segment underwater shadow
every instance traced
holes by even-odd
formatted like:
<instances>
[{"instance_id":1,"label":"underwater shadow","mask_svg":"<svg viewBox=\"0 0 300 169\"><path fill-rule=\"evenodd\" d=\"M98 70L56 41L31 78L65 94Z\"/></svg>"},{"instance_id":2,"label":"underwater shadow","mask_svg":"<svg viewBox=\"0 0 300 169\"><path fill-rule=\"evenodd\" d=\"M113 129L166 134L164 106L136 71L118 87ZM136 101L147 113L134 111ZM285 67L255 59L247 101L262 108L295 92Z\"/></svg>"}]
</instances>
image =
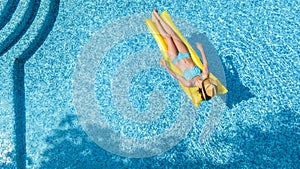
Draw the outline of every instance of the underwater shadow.
<instances>
[{"instance_id":1,"label":"underwater shadow","mask_svg":"<svg viewBox=\"0 0 300 169\"><path fill-rule=\"evenodd\" d=\"M69 115L62 120L60 124L60 129L54 131L53 134L48 136L45 141L47 144L47 149L41 155L42 162L40 164L40 168L65 168L80 169L84 168L103 169L101 168L110 169L116 169L114 168L123 169L136 169L147 168L151 169L162 168L201 168L205 167L214 168L217 166L201 159L193 159L187 152L189 144L183 142L183 141L164 154L146 158L128 158L113 154L103 149L90 139L86 133L79 127L73 124L78 124L76 115Z\"/></svg>"},{"instance_id":2,"label":"underwater shadow","mask_svg":"<svg viewBox=\"0 0 300 169\"><path fill-rule=\"evenodd\" d=\"M270 131L262 131L262 129L255 125L251 126L241 127L241 131L238 131L238 135L232 140L227 141L236 144L238 144L243 153L242 157L236 165L237 167L243 164L242 166L246 166L250 168L300 168L300 153L299 155L300 149L299 145L300 135L299 136L300 129L296 125L300 115L290 110L286 109L287 110L283 110L277 114L270 115L267 119L271 119L271 127Z\"/></svg>"},{"instance_id":3,"label":"underwater shadow","mask_svg":"<svg viewBox=\"0 0 300 169\"><path fill-rule=\"evenodd\" d=\"M195 33L191 35L191 36L188 40L194 49L195 49L199 56L202 56L196 47L196 42L198 42L202 43L209 65L209 69L220 81L228 90L228 91L229 92L224 95L220 95L221 98L225 101L226 101L226 105L230 108L244 100L247 100L255 96L250 92L250 89L246 87L241 83L238 72L237 71L234 67L230 68L229 68L225 66L224 65L220 59L216 50L212 44L207 37L203 34L197 33ZM228 57L226 61L230 64L228 65L233 65L232 57Z\"/></svg>"},{"instance_id":4,"label":"underwater shadow","mask_svg":"<svg viewBox=\"0 0 300 169\"><path fill-rule=\"evenodd\" d=\"M249 88L244 86L240 80L239 75L236 69L232 66L232 68L225 67L225 74L227 75L226 78L228 92L227 95L227 100L226 105L230 108L244 100L247 100L256 96L251 93ZM230 65L233 65L232 57L227 57L226 60L229 64Z\"/></svg>"},{"instance_id":5,"label":"underwater shadow","mask_svg":"<svg viewBox=\"0 0 300 169\"><path fill-rule=\"evenodd\" d=\"M300 150L298 146L300 135L294 134L300 131L296 126L292 127L288 126L289 123L296 124L299 117L294 116L298 113L285 110L280 113L281 117L273 121L273 127L269 132L265 132L255 125L251 126L241 126L235 137L224 138L227 143L238 146L242 156L236 156L233 161L225 164L217 164L202 158L194 158L192 152L187 152L190 146L188 142L183 141L164 154L152 157L139 159L122 157L108 152L103 149L89 139L85 132L77 124L77 119L75 115L70 115L63 119L60 124L60 129L56 130L46 138L47 148L41 156L42 161L40 168L70 168L74 169L89 168L100 169L104 168L108 169L113 168L123 169L160 168L188 168L192 169L201 168L239 168L243 167L250 168L287 168L292 166L299 167Z\"/></svg>"},{"instance_id":6,"label":"underwater shadow","mask_svg":"<svg viewBox=\"0 0 300 169\"><path fill-rule=\"evenodd\" d=\"M84 131L79 128L74 127L74 121L76 120L76 116L72 116L71 115L63 119L59 126L63 128L68 128L66 129L61 129L55 130L53 135L47 137L45 141L48 145L48 149L42 154L43 160L41 163L41 168L95 168L99 165L99 168L105 168L105 158L111 156L107 152L99 148L96 144L89 140L87 136Z\"/></svg>"}]
</instances>

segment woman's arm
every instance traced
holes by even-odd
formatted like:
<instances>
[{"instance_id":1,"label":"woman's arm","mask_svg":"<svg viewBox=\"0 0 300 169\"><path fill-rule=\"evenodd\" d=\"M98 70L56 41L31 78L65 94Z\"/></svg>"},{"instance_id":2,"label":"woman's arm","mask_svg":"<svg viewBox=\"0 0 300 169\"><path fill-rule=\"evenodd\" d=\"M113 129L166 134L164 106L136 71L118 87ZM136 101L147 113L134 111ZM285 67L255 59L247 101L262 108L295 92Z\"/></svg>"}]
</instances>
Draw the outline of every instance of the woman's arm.
<instances>
[{"instance_id":1,"label":"woman's arm","mask_svg":"<svg viewBox=\"0 0 300 169\"><path fill-rule=\"evenodd\" d=\"M187 80L174 72L167 66L165 61L163 60L161 60L161 65L166 68L166 69L170 74L181 82L184 86L188 87L192 87L192 83L188 80Z\"/></svg>"},{"instance_id":2,"label":"woman's arm","mask_svg":"<svg viewBox=\"0 0 300 169\"><path fill-rule=\"evenodd\" d=\"M196 45L201 54L203 62L203 68L202 72L203 72L202 74L204 78L207 78L209 74L208 66L208 62L204 51L203 47L201 43L197 43Z\"/></svg>"}]
</instances>

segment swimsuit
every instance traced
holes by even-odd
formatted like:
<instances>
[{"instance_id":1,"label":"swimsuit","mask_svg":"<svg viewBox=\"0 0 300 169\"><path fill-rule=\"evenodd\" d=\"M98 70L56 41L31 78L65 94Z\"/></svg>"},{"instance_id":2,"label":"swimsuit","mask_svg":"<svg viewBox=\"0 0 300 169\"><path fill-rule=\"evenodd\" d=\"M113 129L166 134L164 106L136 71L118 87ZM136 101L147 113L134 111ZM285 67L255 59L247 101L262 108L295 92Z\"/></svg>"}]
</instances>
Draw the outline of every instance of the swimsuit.
<instances>
[{"instance_id":1,"label":"swimsuit","mask_svg":"<svg viewBox=\"0 0 300 169\"><path fill-rule=\"evenodd\" d=\"M186 54L179 52L176 58L173 59L172 62L174 65L179 61L185 58L186 58L190 57L190 53L186 53Z\"/></svg>"},{"instance_id":2,"label":"swimsuit","mask_svg":"<svg viewBox=\"0 0 300 169\"><path fill-rule=\"evenodd\" d=\"M183 72L184 75L183 76L185 79L192 80L194 77L199 75L202 79L203 79L201 70L196 66L192 67L194 68L189 69L185 69ZM190 57L190 53L186 53L186 54L179 52L177 56L177 57L172 60L172 63L175 64L179 61L185 58L186 58Z\"/></svg>"},{"instance_id":3,"label":"swimsuit","mask_svg":"<svg viewBox=\"0 0 300 169\"><path fill-rule=\"evenodd\" d=\"M203 79L201 70L196 66L192 67L194 68L189 69L185 69L183 73L184 73L184 76L183 76L185 79L192 80L194 77L199 75L202 79Z\"/></svg>"}]
</instances>

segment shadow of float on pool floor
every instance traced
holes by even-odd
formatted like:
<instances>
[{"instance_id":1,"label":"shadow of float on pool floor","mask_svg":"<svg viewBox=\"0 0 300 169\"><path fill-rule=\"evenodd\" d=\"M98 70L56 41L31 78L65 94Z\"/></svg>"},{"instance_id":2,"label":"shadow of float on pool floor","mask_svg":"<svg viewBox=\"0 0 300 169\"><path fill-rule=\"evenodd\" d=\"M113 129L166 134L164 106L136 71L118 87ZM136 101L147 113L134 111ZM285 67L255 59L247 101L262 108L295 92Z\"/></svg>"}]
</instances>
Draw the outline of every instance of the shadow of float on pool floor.
<instances>
[{"instance_id":1,"label":"shadow of float on pool floor","mask_svg":"<svg viewBox=\"0 0 300 169\"><path fill-rule=\"evenodd\" d=\"M239 75L237 71L234 67L230 68L226 67L225 68L226 79L228 92L227 95L227 100L226 105L230 108L244 100L248 100L251 98L255 97L256 96L251 93L249 88L244 86L240 80L240 79ZM229 57L225 60L231 65L233 65L233 62L231 57Z\"/></svg>"}]
</instances>

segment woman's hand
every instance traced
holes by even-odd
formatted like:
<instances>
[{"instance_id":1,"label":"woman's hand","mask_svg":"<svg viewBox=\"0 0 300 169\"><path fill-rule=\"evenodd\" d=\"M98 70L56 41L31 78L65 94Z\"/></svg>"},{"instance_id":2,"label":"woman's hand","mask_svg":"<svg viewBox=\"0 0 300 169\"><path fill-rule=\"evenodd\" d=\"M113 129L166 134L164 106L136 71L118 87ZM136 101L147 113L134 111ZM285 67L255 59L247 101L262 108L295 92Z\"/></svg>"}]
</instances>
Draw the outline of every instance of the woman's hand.
<instances>
[{"instance_id":1,"label":"woman's hand","mask_svg":"<svg viewBox=\"0 0 300 169\"><path fill-rule=\"evenodd\" d=\"M161 66L166 67L166 61L163 59L161 59L160 62Z\"/></svg>"},{"instance_id":2,"label":"woman's hand","mask_svg":"<svg viewBox=\"0 0 300 169\"><path fill-rule=\"evenodd\" d=\"M197 48L198 48L201 53L203 63L202 76L205 78L207 78L209 75L208 63L203 47L201 43L196 43Z\"/></svg>"},{"instance_id":3,"label":"woman's hand","mask_svg":"<svg viewBox=\"0 0 300 169\"><path fill-rule=\"evenodd\" d=\"M203 50L203 48L202 44L197 42L196 45L196 46L199 50Z\"/></svg>"}]
</instances>

